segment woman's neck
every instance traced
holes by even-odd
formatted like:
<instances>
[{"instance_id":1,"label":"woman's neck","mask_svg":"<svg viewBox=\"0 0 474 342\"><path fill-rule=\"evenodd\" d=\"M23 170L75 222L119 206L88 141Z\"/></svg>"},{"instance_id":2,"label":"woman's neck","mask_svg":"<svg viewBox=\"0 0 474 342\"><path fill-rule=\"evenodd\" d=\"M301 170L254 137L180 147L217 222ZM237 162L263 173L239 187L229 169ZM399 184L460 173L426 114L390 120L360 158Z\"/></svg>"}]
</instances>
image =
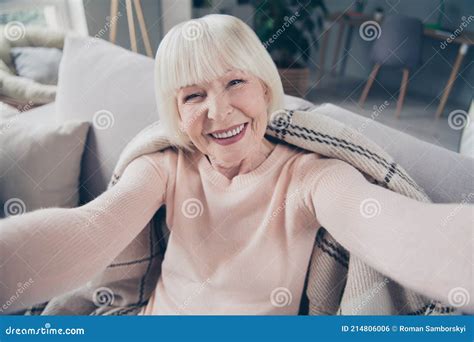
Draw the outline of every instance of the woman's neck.
<instances>
[{"instance_id":1,"label":"woman's neck","mask_svg":"<svg viewBox=\"0 0 474 342\"><path fill-rule=\"evenodd\" d=\"M275 148L276 144L264 138L259 146L249 151L248 156L242 160L238 163L226 164L211 157L206 156L212 165L218 172L222 174L230 180L239 175L249 173L255 169L264 162L273 150Z\"/></svg>"}]
</instances>

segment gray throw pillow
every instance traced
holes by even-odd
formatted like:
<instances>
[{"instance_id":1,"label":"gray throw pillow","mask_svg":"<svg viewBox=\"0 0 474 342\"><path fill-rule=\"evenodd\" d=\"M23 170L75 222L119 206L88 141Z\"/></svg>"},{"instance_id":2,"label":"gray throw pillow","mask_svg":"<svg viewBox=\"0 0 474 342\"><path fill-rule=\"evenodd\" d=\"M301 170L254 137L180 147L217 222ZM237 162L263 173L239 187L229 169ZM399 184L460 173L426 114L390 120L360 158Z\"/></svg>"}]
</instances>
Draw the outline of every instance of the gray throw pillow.
<instances>
[{"instance_id":1,"label":"gray throw pillow","mask_svg":"<svg viewBox=\"0 0 474 342\"><path fill-rule=\"evenodd\" d=\"M78 205L78 192L81 160L89 126L88 122L69 121L59 125L55 124L37 124L24 122L18 117L9 117L0 121L0 218L46 207L74 207Z\"/></svg>"},{"instance_id":2,"label":"gray throw pillow","mask_svg":"<svg viewBox=\"0 0 474 342\"><path fill-rule=\"evenodd\" d=\"M34 47L16 47L11 49L11 55L16 71L17 75L31 79L41 84L56 85L58 81L58 72L59 66L62 56L62 51L56 48Z\"/></svg>"}]
</instances>

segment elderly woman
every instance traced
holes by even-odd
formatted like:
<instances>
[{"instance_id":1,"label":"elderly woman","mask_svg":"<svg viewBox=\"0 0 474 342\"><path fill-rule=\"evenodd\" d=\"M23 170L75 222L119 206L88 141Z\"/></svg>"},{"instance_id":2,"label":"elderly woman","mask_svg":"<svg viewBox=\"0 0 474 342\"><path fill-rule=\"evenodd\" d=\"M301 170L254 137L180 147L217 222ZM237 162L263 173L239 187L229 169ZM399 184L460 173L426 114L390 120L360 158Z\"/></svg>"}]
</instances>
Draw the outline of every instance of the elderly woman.
<instances>
[{"instance_id":1,"label":"elderly woman","mask_svg":"<svg viewBox=\"0 0 474 342\"><path fill-rule=\"evenodd\" d=\"M271 58L252 30L239 19L223 15L211 15L174 27L163 40L156 55L156 91L161 123L174 147L136 158L127 166L117 184L89 203L77 208L49 208L2 220L0 229L1 303L11 297L19 281L34 280L31 287L2 311L11 312L46 300L84 284L104 269L132 241L160 207L166 206L166 222L171 232L156 289L143 314L297 314L317 229L323 226L343 245L404 285L446 302L449 290L459 284L468 284L470 262L469 237L472 207L455 205L422 203L370 183L351 164L267 139L265 132L271 113L282 108L283 90L277 70ZM360 211L360 203L367 198L375 199L383 210L369 221ZM284 307L272 304L271 292L284 287L292 296L292 302ZM446 233L442 234L432 227L455 210ZM425 274L421 270L438 273L439 283L425 283ZM188 206L199 206L199 216L188 211ZM405 259L414 252L418 250L417 259ZM438 269L447 265L446 255L450 261L449 269Z\"/></svg>"}]
</instances>

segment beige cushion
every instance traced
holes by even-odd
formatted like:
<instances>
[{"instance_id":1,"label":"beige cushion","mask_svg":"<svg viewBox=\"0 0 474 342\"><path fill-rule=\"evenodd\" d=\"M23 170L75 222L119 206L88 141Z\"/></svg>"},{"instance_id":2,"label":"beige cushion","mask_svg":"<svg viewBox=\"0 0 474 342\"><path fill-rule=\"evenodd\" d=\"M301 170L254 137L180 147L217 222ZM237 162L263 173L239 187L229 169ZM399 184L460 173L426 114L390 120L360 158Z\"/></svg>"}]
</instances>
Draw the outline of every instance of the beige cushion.
<instances>
[{"instance_id":1,"label":"beige cushion","mask_svg":"<svg viewBox=\"0 0 474 342\"><path fill-rule=\"evenodd\" d=\"M87 202L105 190L118 157L128 141L147 125L157 120L158 116L156 108L153 81L153 59L134 53L102 40L89 38L69 37L66 40L59 72L58 91L56 99L56 107L59 121L72 120L88 121L92 123L88 141L88 149L83 161L81 178L84 186L81 196L82 201Z\"/></svg>"},{"instance_id":2,"label":"beige cushion","mask_svg":"<svg viewBox=\"0 0 474 342\"><path fill-rule=\"evenodd\" d=\"M66 122L60 125L52 124L36 124L25 122L21 119L21 114L0 120L0 217L45 207L75 207L78 203L78 193L80 165L89 124L85 122Z\"/></svg>"}]
</instances>

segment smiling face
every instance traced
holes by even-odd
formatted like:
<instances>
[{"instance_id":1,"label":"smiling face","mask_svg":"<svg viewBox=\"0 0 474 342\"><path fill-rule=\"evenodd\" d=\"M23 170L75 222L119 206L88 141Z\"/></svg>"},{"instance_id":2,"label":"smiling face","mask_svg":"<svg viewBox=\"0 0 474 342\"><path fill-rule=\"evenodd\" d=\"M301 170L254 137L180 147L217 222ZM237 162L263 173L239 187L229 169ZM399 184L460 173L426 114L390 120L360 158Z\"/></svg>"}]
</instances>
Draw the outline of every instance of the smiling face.
<instances>
[{"instance_id":1,"label":"smiling face","mask_svg":"<svg viewBox=\"0 0 474 342\"><path fill-rule=\"evenodd\" d=\"M257 151L265 143L264 135L267 124L267 114L269 98L269 93L267 88L261 80L250 73L238 70L229 70L222 76L210 82L184 87L177 92L177 100L179 115L179 123L182 130L186 133L193 144L199 151L222 164L237 164Z\"/></svg>"}]
</instances>

